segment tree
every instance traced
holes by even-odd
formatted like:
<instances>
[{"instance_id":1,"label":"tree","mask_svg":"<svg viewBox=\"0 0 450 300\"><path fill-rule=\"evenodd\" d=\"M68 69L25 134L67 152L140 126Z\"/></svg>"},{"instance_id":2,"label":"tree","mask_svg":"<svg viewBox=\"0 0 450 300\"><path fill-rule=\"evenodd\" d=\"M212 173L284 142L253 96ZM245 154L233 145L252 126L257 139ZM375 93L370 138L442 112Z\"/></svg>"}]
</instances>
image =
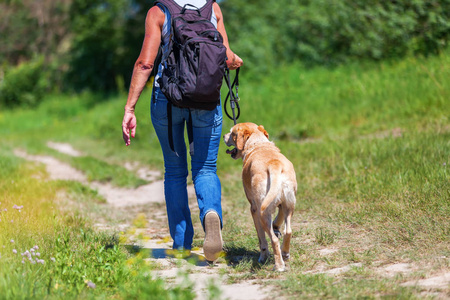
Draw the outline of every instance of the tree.
<instances>
[{"instance_id":1,"label":"tree","mask_svg":"<svg viewBox=\"0 0 450 300\"><path fill-rule=\"evenodd\" d=\"M450 0L340 0L324 0L256 1L224 0L221 4L232 48L244 58L246 66L263 73L278 63L301 60L305 65L333 65L356 59L370 59L377 60L401 57L407 54L435 54L447 47L450 36Z\"/></svg>"},{"instance_id":2,"label":"tree","mask_svg":"<svg viewBox=\"0 0 450 300\"><path fill-rule=\"evenodd\" d=\"M16 65L23 61L29 60L36 56L44 56L48 62L59 53L61 44L68 35L68 13L72 0L30 0L16 1L10 0L0 2L0 64Z\"/></svg>"}]
</instances>

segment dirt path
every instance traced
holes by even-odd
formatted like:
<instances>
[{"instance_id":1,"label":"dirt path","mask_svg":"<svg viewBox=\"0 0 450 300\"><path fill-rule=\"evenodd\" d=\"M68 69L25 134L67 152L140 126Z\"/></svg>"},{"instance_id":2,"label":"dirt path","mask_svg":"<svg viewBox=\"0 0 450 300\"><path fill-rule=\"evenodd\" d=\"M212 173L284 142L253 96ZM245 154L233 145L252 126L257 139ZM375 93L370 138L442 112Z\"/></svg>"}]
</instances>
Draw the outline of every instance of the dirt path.
<instances>
[{"instance_id":1,"label":"dirt path","mask_svg":"<svg viewBox=\"0 0 450 300\"><path fill-rule=\"evenodd\" d=\"M151 217L146 228L137 230L150 239L139 242L141 248L150 249L151 257L147 259L159 266L154 272L154 276L167 278L169 282L176 282L180 280L179 271L184 272L193 284L198 299L208 299L208 287L214 283L220 290L221 299L239 300L237 299L257 300L270 298L271 287L264 286L251 280L245 281L235 284L227 284L228 277L222 269L231 267L224 264L209 265L205 260L202 249L194 250L188 259L177 259L170 255L171 243L167 226L167 218L165 214L163 183L160 172L143 169L139 169L137 165L130 164L124 165L128 169L133 171L140 177L150 182L135 189L114 187L110 184L95 182L89 182L85 174L67 164L49 156L31 155L22 150L14 150L16 156L32 161L44 164L50 180L70 180L77 181L95 190L108 201L101 207L102 213L90 213L89 218L96 217L95 226L101 230L125 231L132 226L130 221L140 211L151 205ZM83 154L67 144L48 142L48 147L70 156L82 156ZM112 224L106 221L101 215L117 214L117 208L120 208L121 213L130 215L121 218L129 221L121 224ZM189 186L188 191L190 199L195 197L193 186ZM192 210L194 214L198 209L192 205Z\"/></svg>"}]
</instances>

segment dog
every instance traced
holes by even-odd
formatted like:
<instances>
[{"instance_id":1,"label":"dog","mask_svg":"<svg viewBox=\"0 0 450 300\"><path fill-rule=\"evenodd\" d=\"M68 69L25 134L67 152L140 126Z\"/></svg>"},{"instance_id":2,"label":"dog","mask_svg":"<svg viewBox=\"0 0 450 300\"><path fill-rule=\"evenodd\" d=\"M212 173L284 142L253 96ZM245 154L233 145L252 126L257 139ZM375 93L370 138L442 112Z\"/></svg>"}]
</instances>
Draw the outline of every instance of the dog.
<instances>
[{"instance_id":1,"label":"dog","mask_svg":"<svg viewBox=\"0 0 450 300\"><path fill-rule=\"evenodd\" d=\"M251 206L251 212L259 241L260 252L259 263L265 262L270 254L265 234L267 233L271 241L275 262L274 270L285 271L285 261L289 260L290 254L290 242L292 234L291 225L291 218L293 214L296 201L297 184L295 171L293 165L269 139L269 135L262 125L259 126L253 123L239 123L231 128L230 132L224 135L224 142L229 147L234 146L233 150L227 150L233 159L242 158L243 162L242 180L246 196ZM280 229L284 222L284 235L283 242L280 249L280 240L282 236ZM272 215L278 206L278 214L272 224Z\"/></svg>"}]
</instances>

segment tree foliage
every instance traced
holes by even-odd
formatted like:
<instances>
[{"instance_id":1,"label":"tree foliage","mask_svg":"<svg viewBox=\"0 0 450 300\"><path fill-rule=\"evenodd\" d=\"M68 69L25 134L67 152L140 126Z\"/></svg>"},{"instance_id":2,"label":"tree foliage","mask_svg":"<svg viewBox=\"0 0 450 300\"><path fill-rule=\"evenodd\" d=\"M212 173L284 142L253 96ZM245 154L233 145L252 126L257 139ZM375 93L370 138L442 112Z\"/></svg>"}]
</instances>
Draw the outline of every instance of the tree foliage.
<instances>
[{"instance_id":1,"label":"tree foliage","mask_svg":"<svg viewBox=\"0 0 450 300\"><path fill-rule=\"evenodd\" d=\"M69 33L68 18L69 11L72 0L42 0L38 1L34 0L0 0L0 64L7 62L9 64L16 65L23 61L27 61L38 55L43 55L48 59L54 59L59 53L59 48L64 42Z\"/></svg>"},{"instance_id":2,"label":"tree foliage","mask_svg":"<svg viewBox=\"0 0 450 300\"><path fill-rule=\"evenodd\" d=\"M70 15L70 29L74 36L71 45L69 53L69 71L67 75L68 86L80 90L88 88L92 90L108 91L114 89L124 81L127 86L131 78L132 67L139 53L145 30L144 22L148 9L152 7L154 1L146 0L73 0Z\"/></svg>"},{"instance_id":3,"label":"tree foliage","mask_svg":"<svg viewBox=\"0 0 450 300\"><path fill-rule=\"evenodd\" d=\"M427 55L437 53L448 45L450 34L450 0L339 0L330 0L250 1L226 0L221 3L231 44L246 60L252 69L264 70L278 63L300 60L307 65L333 65L355 59L371 59L378 60L399 57L409 54L422 54Z\"/></svg>"},{"instance_id":4,"label":"tree foliage","mask_svg":"<svg viewBox=\"0 0 450 300\"><path fill-rule=\"evenodd\" d=\"M437 53L448 46L450 34L450 0L276 0L259 1L221 0L220 4L232 49L245 60L245 69L263 72L279 64L301 61L305 65L334 65L360 59L383 60L414 54L428 55ZM41 71L52 75L49 79L53 88L79 91L84 89L109 91L128 86L133 66L141 47L144 34L144 24L146 13L153 4L152 0L0 0L0 90L9 72L23 62L33 62L44 56ZM0 94L0 103L6 102Z\"/></svg>"}]
</instances>

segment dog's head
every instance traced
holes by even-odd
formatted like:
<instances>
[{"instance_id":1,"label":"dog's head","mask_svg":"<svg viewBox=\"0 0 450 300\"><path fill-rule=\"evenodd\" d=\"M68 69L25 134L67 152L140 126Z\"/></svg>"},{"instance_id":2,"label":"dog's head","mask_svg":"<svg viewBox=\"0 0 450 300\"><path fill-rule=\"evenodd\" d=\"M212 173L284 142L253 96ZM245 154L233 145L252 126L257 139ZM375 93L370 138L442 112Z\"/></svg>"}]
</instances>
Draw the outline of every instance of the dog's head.
<instances>
[{"instance_id":1,"label":"dog's head","mask_svg":"<svg viewBox=\"0 0 450 300\"><path fill-rule=\"evenodd\" d=\"M253 123L239 123L231 128L230 132L224 135L224 141L226 145L230 147L232 146L236 147L231 150L227 150L227 153L230 154L233 159L238 159L243 157L243 153L247 142L251 136L257 135L263 139L268 140L269 136L267 132L262 125L257 125Z\"/></svg>"}]
</instances>

